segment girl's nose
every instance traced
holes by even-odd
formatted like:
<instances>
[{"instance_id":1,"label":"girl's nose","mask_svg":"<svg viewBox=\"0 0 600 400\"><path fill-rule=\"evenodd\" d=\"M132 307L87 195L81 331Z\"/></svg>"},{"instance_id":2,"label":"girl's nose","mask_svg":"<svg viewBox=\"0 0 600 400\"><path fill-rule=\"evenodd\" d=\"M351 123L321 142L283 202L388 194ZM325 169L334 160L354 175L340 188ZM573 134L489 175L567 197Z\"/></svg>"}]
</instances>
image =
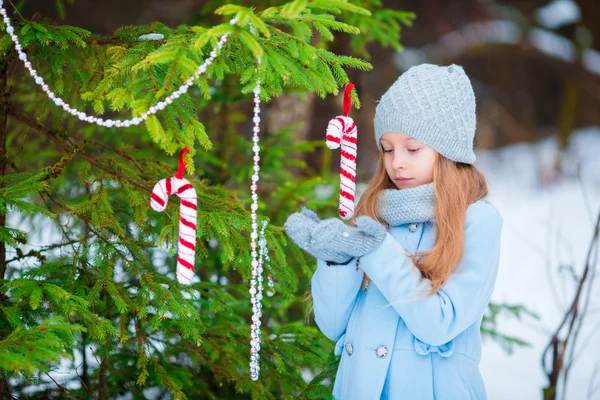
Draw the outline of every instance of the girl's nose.
<instances>
[{"instance_id":1,"label":"girl's nose","mask_svg":"<svg viewBox=\"0 0 600 400\"><path fill-rule=\"evenodd\" d=\"M405 169L406 167L406 165L405 161L401 155L397 154L395 154L392 164L392 167L395 169Z\"/></svg>"}]
</instances>

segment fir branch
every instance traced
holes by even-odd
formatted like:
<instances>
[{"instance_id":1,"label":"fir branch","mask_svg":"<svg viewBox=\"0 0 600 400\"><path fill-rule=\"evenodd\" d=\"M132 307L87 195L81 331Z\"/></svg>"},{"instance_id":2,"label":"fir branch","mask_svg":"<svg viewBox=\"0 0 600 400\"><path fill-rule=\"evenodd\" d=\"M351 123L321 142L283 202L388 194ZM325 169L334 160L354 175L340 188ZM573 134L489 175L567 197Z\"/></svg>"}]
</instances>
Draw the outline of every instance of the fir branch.
<instances>
[{"instance_id":1,"label":"fir branch","mask_svg":"<svg viewBox=\"0 0 600 400\"><path fill-rule=\"evenodd\" d=\"M76 325L65 323L58 319L53 319L43 322L37 326L30 329L26 329L20 327L11 332L7 337L0 340L0 369L20 373L33 374L35 370L47 371L49 362L56 362L63 357L69 357L64 344L69 343L64 339L71 338L74 333L84 331L83 327Z\"/></svg>"},{"instance_id":2,"label":"fir branch","mask_svg":"<svg viewBox=\"0 0 600 400\"><path fill-rule=\"evenodd\" d=\"M61 136L64 137L65 133L48 130L41 125L19 112L11 109L9 115L18 121L25 124L36 131L44 134L53 142L66 151L74 153L75 146L71 145L60 139ZM96 159L81 152L77 152L76 156L105 171L116 178L145 190L151 193L151 187L145 184L139 182L97 161Z\"/></svg>"}]
</instances>

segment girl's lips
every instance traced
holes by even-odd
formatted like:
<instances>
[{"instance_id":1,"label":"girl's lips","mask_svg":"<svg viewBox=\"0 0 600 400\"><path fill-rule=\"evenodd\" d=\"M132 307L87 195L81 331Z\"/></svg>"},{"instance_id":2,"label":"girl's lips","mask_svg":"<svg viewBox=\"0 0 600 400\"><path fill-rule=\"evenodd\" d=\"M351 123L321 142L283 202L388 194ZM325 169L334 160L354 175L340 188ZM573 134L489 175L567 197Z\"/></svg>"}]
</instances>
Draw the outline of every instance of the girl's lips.
<instances>
[{"instance_id":1,"label":"girl's lips","mask_svg":"<svg viewBox=\"0 0 600 400\"><path fill-rule=\"evenodd\" d=\"M412 180L412 178L395 178L396 181L404 182L407 181Z\"/></svg>"}]
</instances>

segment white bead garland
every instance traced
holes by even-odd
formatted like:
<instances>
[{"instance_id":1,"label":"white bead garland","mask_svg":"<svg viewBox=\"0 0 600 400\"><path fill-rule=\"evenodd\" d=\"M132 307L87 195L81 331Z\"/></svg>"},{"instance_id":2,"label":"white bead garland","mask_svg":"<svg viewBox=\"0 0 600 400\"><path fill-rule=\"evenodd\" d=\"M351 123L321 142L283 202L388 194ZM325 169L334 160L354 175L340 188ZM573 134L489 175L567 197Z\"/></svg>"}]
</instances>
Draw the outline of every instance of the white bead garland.
<instances>
[{"instance_id":1,"label":"white bead garland","mask_svg":"<svg viewBox=\"0 0 600 400\"><path fill-rule=\"evenodd\" d=\"M54 103L70 114L77 117L82 121L106 127L113 127L123 128L137 125L159 111L164 109L184 93L186 93L196 79L206 71L207 67L211 65L218 53L217 48L220 49L224 46L227 40L228 34L226 33L220 37L217 47L211 51L209 58L205 60L203 64L198 67L196 71L187 81L163 100L151 107L139 117L134 117L127 120L121 120L103 119L99 117L89 115L76 109L54 94L45 82L43 78L37 75L37 71L33 68L17 37L14 33L14 27L10 24L10 20L7 16L7 12L3 5L3 0L0 0L0 13L6 26L6 30L14 44L18 53L18 57L29 71L34 80ZM232 19L229 23L235 24L236 20Z\"/></svg>"},{"instance_id":2,"label":"white bead garland","mask_svg":"<svg viewBox=\"0 0 600 400\"><path fill-rule=\"evenodd\" d=\"M261 324L260 317L262 316L263 280L262 272L264 271L263 264L270 261L268 253L265 231L267 227L267 221L263 221L260 233L258 259L253 254L251 288L248 290L251 296L252 312L253 310L251 329L251 338L250 342L251 348L251 359L250 363L251 379L255 381L258 380L260 371L259 362L260 356L258 354L261 348L260 328ZM256 244L253 240L253 249L256 249ZM256 229L255 224L253 224L253 229Z\"/></svg>"},{"instance_id":3,"label":"white bead garland","mask_svg":"<svg viewBox=\"0 0 600 400\"><path fill-rule=\"evenodd\" d=\"M262 269L266 274L268 269L267 284L270 290L266 292L267 296L272 297L274 293L273 292L275 284L273 279L271 267L270 262L270 257L268 253L267 241L265 236L266 222L264 222L264 226L261 231L261 235L259 239L259 245L262 251L263 261L263 266L267 267ZM261 284L263 281L262 276L259 281Z\"/></svg>"},{"instance_id":4,"label":"white bead garland","mask_svg":"<svg viewBox=\"0 0 600 400\"><path fill-rule=\"evenodd\" d=\"M252 222L251 245L252 269L251 286L249 290L252 309L252 316L250 342L250 374L253 381L258 380L260 373L259 359L260 359L259 353L261 348L261 332L260 328L261 324L260 317L262 316L263 280L263 262L269 259L265 231L267 226L267 222L263 220L260 235L260 239L257 232L258 228L256 211L258 207L257 182L259 179L259 174L260 168L258 164L260 160L259 151L260 153L259 139L260 125L260 78L257 78L256 84L254 90L254 114L253 121L254 123L252 140L254 144L252 148L254 155L253 160L254 162L251 189L252 194L251 215ZM252 34L256 34L251 23L250 30ZM261 57L257 58L257 64L261 65ZM259 252L256 251L257 245L256 239L258 238ZM234 24L236 20L232 18L231 23Z\"/></svg>"},{"instance_id":5,"label":"white bead garland","mask_svg":"<svg viewBox=\"0 0 600 400\"><path fill-rule=\"evenodd\" d=\"M266 241L264 238L267 222L263 221L263 225L260 234L260 239L258 243L260 247L259 252L257 252L257 239L259 236L257 232L258 228L256 211L258 208L257 181L259 180L259 172L260 168L258 164L260 159L259 153L260 149L258 145L259 139L260 125L260 80L258 77L254 91L254 118L253 139L254 145L252 149L254 153L253 161L254 161L251 189L252 194L251 215L252 222L251 245L252 269L251 286L249 290L252 309L252 318L250 340L250 374L253 381L257 381L260 373L259 358L259 354L261 346L261 332L260 328L261 324L262 308L263 277L262 277L264 257L266 253ZM261 60L257 60L259 64Z\"/></svg>"}]
</instances>

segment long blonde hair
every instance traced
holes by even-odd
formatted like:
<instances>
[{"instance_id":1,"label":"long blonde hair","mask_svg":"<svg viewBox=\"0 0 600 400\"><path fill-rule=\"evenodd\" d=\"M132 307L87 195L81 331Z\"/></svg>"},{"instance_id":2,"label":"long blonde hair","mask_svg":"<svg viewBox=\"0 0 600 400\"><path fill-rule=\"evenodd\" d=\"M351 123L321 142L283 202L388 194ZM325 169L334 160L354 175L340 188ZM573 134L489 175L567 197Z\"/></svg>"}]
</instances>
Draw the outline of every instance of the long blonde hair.
<instances>
[{"instance_id":1,"label":"long blonde hair","mask_svg":"<svg viewBox=\"0 0 600 400\"><path fill-rule=\"evenodd\" d=\"M462 258L464 250L464 224L466 211L470 204L487 196L488 192L487 183L485 177L474 165L451 161L438 153L435 154L433 171L435 206L434 217L436 225L436 236L434 246L429 250L409 255L415 265L421 273L422 277L431 281L430 296L438 291L445 283L454 269ZM377 211L377 199L381 191L396 188L386 172L384 161L383 152L380 146L379 161L377 171L370 181L366 190L361 197L350 222L354 222L359 215L367 215L385 225Z\"/></svg>"}]
</instances>

